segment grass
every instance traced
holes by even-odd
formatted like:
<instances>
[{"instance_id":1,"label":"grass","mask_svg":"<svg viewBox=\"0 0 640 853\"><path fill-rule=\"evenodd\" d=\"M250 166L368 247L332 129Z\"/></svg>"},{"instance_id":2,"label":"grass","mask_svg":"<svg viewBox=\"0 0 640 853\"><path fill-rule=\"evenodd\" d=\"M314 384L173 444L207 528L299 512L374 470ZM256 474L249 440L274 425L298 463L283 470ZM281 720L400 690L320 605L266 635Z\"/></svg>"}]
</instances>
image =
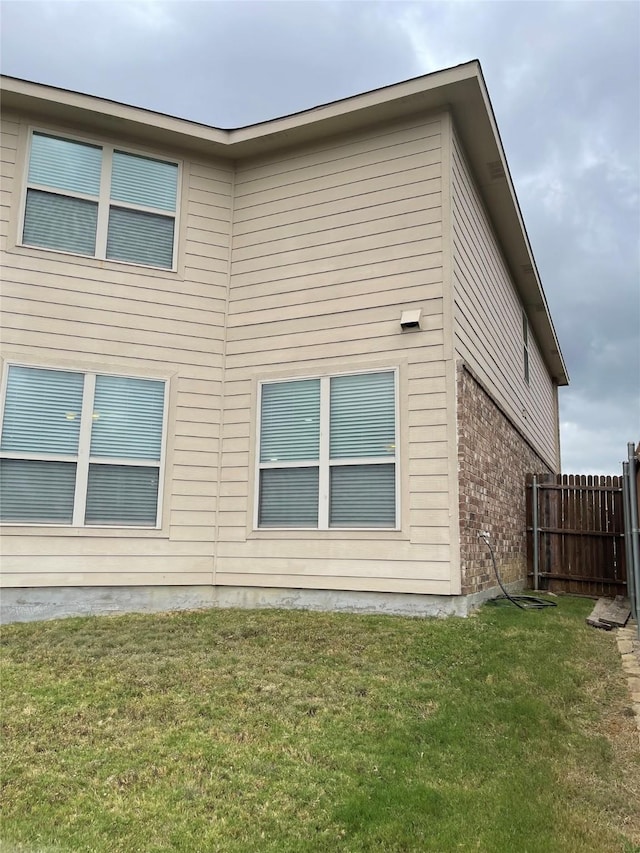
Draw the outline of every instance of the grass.
<instances>
[{"instance_id":1,"label":"grass","mask_svg":"<svg viewBox=\"0 0 640 853\"><path fill-rule=\"evenodd\" d=\"M436 621L392 617L272 611L220 611L80 619L13 625L3 629L2 686L2 851L93 851L310 853L314 851L503 851L525 853L564 851L634 851L640 846L640 756L626 687L612 636L587 627L583 621L593 603L566 598L554 609L535 613L488 605L473 619Z\"/></svg>"}]
</instances>

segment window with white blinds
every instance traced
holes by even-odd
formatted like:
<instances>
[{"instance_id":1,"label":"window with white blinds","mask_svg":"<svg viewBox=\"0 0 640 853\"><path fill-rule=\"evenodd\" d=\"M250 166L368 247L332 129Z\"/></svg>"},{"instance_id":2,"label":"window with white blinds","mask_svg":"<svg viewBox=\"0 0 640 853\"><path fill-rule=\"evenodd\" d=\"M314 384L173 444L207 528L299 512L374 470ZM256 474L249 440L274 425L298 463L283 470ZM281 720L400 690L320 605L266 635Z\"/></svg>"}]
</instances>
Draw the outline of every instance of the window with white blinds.
<instances>
[{"instance_id":1,"label":"window with white blinds","mask_svg":"<svg viewBox=\"0 0 640 853\"><path fill-rule=\"evenodd\" d=\"M266 382L261 385L258 470L257 526L279 528L395 528L397 524L397 379L395 370L278 382Z\"/></svg>"},{"instance_id":2,"label":"window with white blinds","mask_svg":"<svg viewBox=\"0 0 640 853\"><path fill-rule=\"evenodd\" d=\"M26 245L111 260L167 269L175 269L179 164L124 151L109 145L98 145L35 131L31 135L22 242Z\"/></svg>"},{"instance_id":3,"label":"window with white blinds","mask_svg":"<svg viewBox=\"0 0 640 853\"><path fill-rule=\"evenodd\" d=\"M164 438L166 382L157 380L10 365L6 373L0 442L0 520L6 523L129 526L159 526L159 500Z\"/></svg>"}]
</instances>

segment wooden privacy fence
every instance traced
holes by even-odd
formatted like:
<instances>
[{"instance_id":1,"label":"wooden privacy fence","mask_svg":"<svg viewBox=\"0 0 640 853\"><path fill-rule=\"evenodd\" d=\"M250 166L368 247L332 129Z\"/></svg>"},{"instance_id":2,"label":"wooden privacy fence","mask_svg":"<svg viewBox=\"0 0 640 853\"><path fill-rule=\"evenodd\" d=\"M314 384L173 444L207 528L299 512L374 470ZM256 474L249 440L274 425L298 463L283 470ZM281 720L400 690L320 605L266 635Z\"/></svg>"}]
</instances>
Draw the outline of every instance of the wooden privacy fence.
<instances>
[{"instance_id":1,"label":"wooden privacy fence","mask_svg":"<svg viewBox=\"0 0 640 853\"><path fill-rule=\"evenodd\" d=\"M538 589L560 592L609 597L626 593L627 580L624 535L624 515L622 485L622 477L605 477L578 475L536 475L527 475L527 551L529 576L534 580L537 573Z\"/></svg>"}]
</instances>

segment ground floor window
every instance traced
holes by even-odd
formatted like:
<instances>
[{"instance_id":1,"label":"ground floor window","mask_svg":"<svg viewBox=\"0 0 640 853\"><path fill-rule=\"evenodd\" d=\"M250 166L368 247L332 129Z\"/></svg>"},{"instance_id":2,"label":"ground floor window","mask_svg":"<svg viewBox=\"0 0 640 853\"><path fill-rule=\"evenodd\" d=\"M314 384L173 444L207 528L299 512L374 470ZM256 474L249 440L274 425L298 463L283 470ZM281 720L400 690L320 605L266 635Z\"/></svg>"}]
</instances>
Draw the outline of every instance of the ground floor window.
<instances>
[{"instance_id":1,"label":"ground floor window","mask_svg":"<svg viewBox=\"0 0 640 853\"><path fill-rule=\"evenodd\" d=\"M395 369L384 371L261 383L260 401L257 526L269 528L397 528L397 377Z\"/></svg>"},{"instance_id":2,"label":"ground floor window","mask_svg":"<svg viewBox=\"0 0 640 853\"><path fill-rule=\"evenodd\" d=\"M164 440L166 382L123 376L9 365L5 375L0 448L0 469L2 480L0 503L0 520L7 523L47 523L80 526L96 525L119 526L158 526L160 482Z\"/></svg>"}]
</instances>

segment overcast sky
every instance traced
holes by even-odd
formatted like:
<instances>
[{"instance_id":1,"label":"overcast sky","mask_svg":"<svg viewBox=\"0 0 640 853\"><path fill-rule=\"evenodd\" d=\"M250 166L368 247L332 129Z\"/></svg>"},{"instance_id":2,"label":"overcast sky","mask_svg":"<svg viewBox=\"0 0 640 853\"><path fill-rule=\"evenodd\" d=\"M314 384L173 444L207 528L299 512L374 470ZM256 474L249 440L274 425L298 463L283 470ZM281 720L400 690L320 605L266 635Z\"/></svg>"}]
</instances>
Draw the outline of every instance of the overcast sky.
<instances>
[{"instance_id":1,"label":"overcast sky","mask_svg":"<svg viewBox=\"0 0 640 853\"><path fill-rule=\"evenodd\" d=\"M571 380L560 393L563 470L568 473L619 473L628 441L640 442L640 4L636 2L423 2L206 2L91 2L1 0L1 73L92 94L221 127L235 127L275 117L477 58L481 61L524 217Z\"/></svg>"}]
</instances>

